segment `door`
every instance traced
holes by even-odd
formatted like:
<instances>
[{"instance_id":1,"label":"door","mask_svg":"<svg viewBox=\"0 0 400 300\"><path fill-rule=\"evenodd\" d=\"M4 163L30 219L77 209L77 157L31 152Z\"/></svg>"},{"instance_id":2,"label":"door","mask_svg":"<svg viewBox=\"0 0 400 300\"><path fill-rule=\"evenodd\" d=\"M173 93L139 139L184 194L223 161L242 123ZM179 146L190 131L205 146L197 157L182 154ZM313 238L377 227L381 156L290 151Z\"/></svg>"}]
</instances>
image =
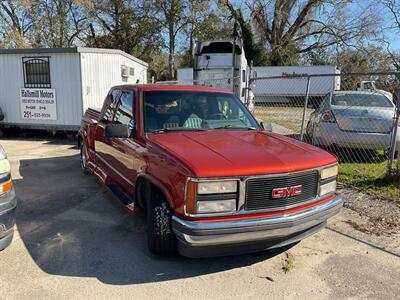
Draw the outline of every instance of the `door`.
<instances>
[{"instance_id":1,"label":"door","mask_svg":"<svg viewBox=\"0 0 400 300\"><path fill-rule=\"evenodd\" d=\"M111 140L105 138L105 126L111 122L113 117L115 108L117 104L121 91L120 89L112 89L107 96L101 112L101 116L99 121L96 127L95 138L95 145L96 163L100 170L106 174L103 175L107 175L113 177L111 174L111 168L110 166L112 158L110 154L111 146Z\"/></svg>"},{"instance_id":2,"label":"door","mask_svg":"<svg viewBox=\"0 0 400 300\"><path fill-rule=\"evenodd\" d=\"M138 167L140 166L140 160L138 155L138 151L141 147L137 144L135 139L137 135L136 132L134 98L134 92L130 90L123 90L120 96L115 112L113 120L113 124L126 124L130 128L132 133L130 138L112 138L111 141L113 160L112 166L116 181L126 194L133 197L135 181L136 181Z\"/></svg>"}]
</instances>

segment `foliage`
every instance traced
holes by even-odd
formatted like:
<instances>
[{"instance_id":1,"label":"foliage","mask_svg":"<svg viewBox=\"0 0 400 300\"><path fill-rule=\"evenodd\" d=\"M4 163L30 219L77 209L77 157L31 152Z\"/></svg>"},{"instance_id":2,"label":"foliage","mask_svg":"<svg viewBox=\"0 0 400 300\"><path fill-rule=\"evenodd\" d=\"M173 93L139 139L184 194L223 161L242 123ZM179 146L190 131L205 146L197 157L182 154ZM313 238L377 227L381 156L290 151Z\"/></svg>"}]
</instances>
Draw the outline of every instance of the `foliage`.
<instances>
[{"instance_id":1,"label":"foliage","mask_svg":"<svg viewBox=\"0 0 400 300\"><path fill-rule=\"evenodd\" d=\"M340 163L339 181L346 184L359 188L371 195L381 198L394 200L400 203L400 174L387 175L387 161L378 163Z\"/></svg>"},{"instance_id":2,"label":"foliage","mask_svg":"<svg viewBox=\"0 0 400 300\"><path fill-rule=\"evenodd\" d=\"M333 54L331 54L331 58L327 60L330 64L335 65L340 69L342 73L355 73L378 72L387 72L391 71L391 59L387 52L381 48L373 46L369 46L361 49L346 49ZM372 80L376 81L377 88L381 88L393 93L395 91L394 80L391 76L376 76L372 77L368 76L345 76L341 78L341 88L344 90L354 90L357 88L356 83L362 80Z\"/></svg>"},{"instance_id":3,"label":"foliage","mask_svg":"<svg viewBox=\"0 0 400 300\"><path fill-rule=\"evenodd\" d=\"M252 62L256 65L264 65L268 63L266 52L262 44L255 41L255 36L251 24L249 20L245 20L243 13L241 9L235 9L231 3L227 0L221 3L227 7L231 15L231 19L233 19L236 25L235 28L237 28L236 32L233 32L232 35L236 37L240 37L243 41L243 46L245 53L246 58L249 63Z\"/></svg>"},{"instance_id":4,"label":"foliage","mask_svg":"<svg viewBox=\"0 0 400 300\"><path fill-rule=\"evenodd\" d=\"M251 13L254 18L256 27L261 40L270 48L271 65L283 65L294 64L299 55L309 52L316 49L321 49L331 47L335 45L348 46L355 44L359 44L365 37L374 33L380 20L372 9L365 9L358 14L348 14L349 1L335 0L283 0L269 1L257 0L250 3Z\"/></svg>"},{"instance_id":5,"label":"foliage","mask_svg":"<svg viewBox=\"0 0 400 300\"><path fill-rule=\"evenodd\" d=\"M192 52L196 41L231 38L234 31L243 39L247 61L260 65L335 64L341 66L343 70L361 71L377 69L379 65L400 70L399 55L383 49L374 50L364 42L376 37L381 27L382 21L374 1L368 0L361 3L371 3L358 12L354 7L354 1L330 0L249 0L244 4L237 1L221 0L157 0L1 0L0 5L0 47L67 47L82 46L120 49L150 63L150 74L159 79L173 79L176 67L192 67ZM390 28L395 33L400 33L400 0L378 0L386 11ZM352 81L344 85L353 86Z\"/></svg>"}]
</instances>

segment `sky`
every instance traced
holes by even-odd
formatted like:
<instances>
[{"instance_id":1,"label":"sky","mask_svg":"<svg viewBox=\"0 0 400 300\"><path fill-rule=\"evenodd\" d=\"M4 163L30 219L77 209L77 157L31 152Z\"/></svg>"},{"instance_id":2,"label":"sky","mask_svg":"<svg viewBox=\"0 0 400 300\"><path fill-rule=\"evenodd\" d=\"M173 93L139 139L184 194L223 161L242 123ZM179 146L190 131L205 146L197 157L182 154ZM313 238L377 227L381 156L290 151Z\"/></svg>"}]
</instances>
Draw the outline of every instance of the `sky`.
<instances>
[{"instance_id":1,"label":"sky","mask_svg":"<svg viewBox=\"0 0 400 300\"><path fill-rule=\"evenodd\" d=\"M383 6L378 0L352 0L346 12L355 16L362 15L366 11L372 7L373 11L375 12L377 17L382 19L382 28L377 28L381 33L379 37L372 37L365 42L387 49L387 45L381 42L382 35L385 35L385 40L389 42L390 45L389 48L391 51L400 52L400 28L397 30L389 29L387 28L392 27L394 20L392 15L388 8ZM235 0L231 0L236 6L244 8L245 12L248 11L242 1ZM333 9L328 7L327 10L328 16L331 9ZM399 5L399 17L400 15L400 2Z\"/></svg>"}]
</instances>

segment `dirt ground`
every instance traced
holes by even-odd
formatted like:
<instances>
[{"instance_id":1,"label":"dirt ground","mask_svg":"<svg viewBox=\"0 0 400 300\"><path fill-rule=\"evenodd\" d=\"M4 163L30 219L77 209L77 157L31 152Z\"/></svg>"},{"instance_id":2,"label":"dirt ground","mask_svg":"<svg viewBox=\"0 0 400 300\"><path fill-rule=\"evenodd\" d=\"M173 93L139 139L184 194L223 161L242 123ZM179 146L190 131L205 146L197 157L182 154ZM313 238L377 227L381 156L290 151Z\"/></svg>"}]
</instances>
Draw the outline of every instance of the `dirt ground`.
<instances>
[{"instance_id":1,"label":"dirt ground","mask_svg":"<svg viewBox=\"0 0 400 300\"><path fill-rule=\"evenodd\" d=\"M398 299L400 292L400 239L396 227L383 227L384 232L378 235L372 230L363 230L361 224L374 221L374 202L364 205L354 205L354 201L362 202L364 198L342 188L343 195L349 199L347 207L329 223L328 228L290 248L248 255L206 259L188 259L183 257L161 258L150 254L146 247L145 219L142 213L129 214L119 205L112 194L93 176L88 176L80 173L78 149L66 140L16 140L0 140L6 150L11 163L15 187L19 200L15 238L11 246L0 253L0 299L138 299L142 298L165 299L348 299Z\"/></svg>"}]
</instances>

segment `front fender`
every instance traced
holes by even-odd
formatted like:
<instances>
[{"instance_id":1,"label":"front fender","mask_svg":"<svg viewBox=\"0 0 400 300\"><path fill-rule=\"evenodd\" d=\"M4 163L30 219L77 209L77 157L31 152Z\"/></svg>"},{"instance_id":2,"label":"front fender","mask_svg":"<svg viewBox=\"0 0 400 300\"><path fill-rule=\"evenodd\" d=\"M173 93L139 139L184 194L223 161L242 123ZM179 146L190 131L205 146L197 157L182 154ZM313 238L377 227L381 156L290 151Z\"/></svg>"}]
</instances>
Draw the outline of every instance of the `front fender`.
<instances>
[{"instance_id":1,"label":"front fender","mask_svg":"<svg viewBox=\"0 0 400 300\"><path fill-rule=\"evenodd\" d=\"M164 195L165 196L169 206L171 209L175 210L175 203L173 199L174 199L170 191L169 190L161 180L154 176L150 174L146 173L143 173L139 174L136 182L138 182L139 179L145 179L150 182L158 188Z\"/></svg>"}]
</instances>

